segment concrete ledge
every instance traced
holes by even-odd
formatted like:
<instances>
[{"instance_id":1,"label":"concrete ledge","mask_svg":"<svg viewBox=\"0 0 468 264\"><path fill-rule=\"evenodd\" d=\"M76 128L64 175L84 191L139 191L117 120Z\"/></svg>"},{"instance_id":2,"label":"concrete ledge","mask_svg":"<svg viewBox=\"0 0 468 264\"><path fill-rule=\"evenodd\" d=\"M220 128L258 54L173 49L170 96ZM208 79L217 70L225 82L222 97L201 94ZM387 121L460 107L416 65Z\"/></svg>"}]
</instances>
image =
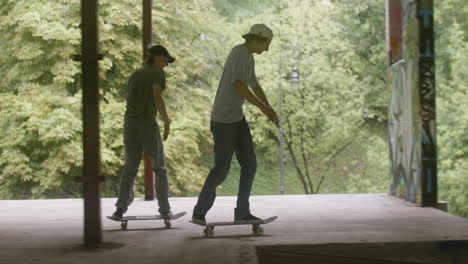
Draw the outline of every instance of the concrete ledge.
<instances>
[{"instance_id":1,"label":"concrete ledge","mask_svg":"<svg viewBox=\"0 0 468 264\"><path fill-rule=\"evenodd\" d=\"M445 212L448 212L448 205L446 201L438 201L438 202L435 207L435 208Z\"/></svg>"},{"instance_id":2,"label":"concrete ledge","mask_svg":"<svg viewBox=\"0 0 468 264\"><path fill-rule=\"evenodd\" d=\"M172 222L172 229L165 229L163 221L137 221L129 222L127 231L120 231L120 223L103 218L114 211L115 198L101 198L103 236L104 244L100 248L93 250L83 249L83 199L31 200L6 200L0 201L2 216L0 220L0 264L35 264L39 263L58 264L68 263L72 264L109 263L116 264L139 263L181 264L190 263L239 264L251 264L258 263L256 248L260 246L344 244L409 243L431 241L455 241L468 240L468 220L430 207L419 207L403 200L386 194L331 195L289 195L253 196L250 200L252 213L260 217L279 216L277 220L264 226L265 232L263 236L252 235L251 226L239 226L217 227L214 238L204 238L203 228L189 223L191 212L196 202L196 197L169 198L174 212L187 211L187 216ZM232 220L237 197L218 197L212 209L207 216L208 221L228 221ZM147 215L157 212L157 202L136 199L129 209L126 215Z\"/></svg>"}]
</instances>

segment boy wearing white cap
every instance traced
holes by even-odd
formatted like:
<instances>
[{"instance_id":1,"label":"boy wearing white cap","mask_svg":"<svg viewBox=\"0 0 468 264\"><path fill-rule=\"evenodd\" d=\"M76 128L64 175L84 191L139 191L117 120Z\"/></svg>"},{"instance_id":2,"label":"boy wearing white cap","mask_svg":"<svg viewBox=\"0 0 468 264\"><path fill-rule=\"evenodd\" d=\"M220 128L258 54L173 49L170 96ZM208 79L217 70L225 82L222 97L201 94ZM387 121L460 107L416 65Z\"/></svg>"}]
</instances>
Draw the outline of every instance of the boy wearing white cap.
<instances>
[{"instance_id":1,"label":"boy wearing white cap","mask_svg":"<svg viewBox=\"0 0 468 264\"><path fill-rule=\"evenodd\" d=\"M271 107L265 95L256 78L253 52L259 55L268 50L273 37L273 31L263 24L257 24L252 26L249 32L243 36L245 43L235 46L228 55L220 81L212 110L210 127L214 140L214 166L211 170L205 182L193 212L192 221L201 224L206 224L205 216L213 204L216 197L216 189L225 179L229 172L231 160L234 152L241 167L240 181L236 207L234 212L235 222L239 223L260 219L250 214L249 198L257 167L255 152L249 126L244 117L242 106L245 100L257 106L268 119L278 126L278 119L276 113ZM252 88L253 93L249 90L248 85Z\"/></svg>"}]
</instances>

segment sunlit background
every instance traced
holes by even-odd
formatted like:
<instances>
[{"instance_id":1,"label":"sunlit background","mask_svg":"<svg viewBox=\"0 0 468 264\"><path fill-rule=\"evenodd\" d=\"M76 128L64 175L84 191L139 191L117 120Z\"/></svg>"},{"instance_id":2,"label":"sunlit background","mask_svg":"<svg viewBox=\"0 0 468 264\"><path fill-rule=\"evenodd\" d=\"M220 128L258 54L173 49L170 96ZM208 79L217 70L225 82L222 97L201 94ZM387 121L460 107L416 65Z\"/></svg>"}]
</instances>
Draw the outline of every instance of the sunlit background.
<instances>
[{"instance_id":1,"label":"sunlit background","mask_svg":"<svg viewBox=\"0 0 468 264\"><path fill-rule=\"evenodd\" d=\"M209 126L210 111L225 59L231 48L243 42L241 35L247 32L252 24L263 23L271 27L275 35L269 52L256 57L256 73L269 101L279 114L279 93L283 94L282 111L284 135L285 194L370 193L387 193L390 185L390 166L388 148L387 115L388 102L384 3L380 0L353 1L311 0L173 0L153 2L154 42L165 45L178 60L167 69L168 90L165 96L172 124L171 135L165 144L172 196L197 196L213 160L212 141ZM81 185L74 182L74 177L82 175L81 67L70 58L80 51L80 1L37 0L33 1L2 1L0 15L0 199L25 199L81 197ZM439 198L448 202L450 213L468 217L468 150L467 93L468 57L466 7L464 0L434 1L435 16ZM102 187L103 197L116 197L123 160L123 139L122 131L126 83L129 75L142 64L141 43L141 0L99 0L100 53L105 57L100 63L101 117L101 174L107 178ZM252 130L257 152L258 168L253 190L253 195L280 194L280 141L278 131L257 109L246 103L244 109ZM229 176L218 192L222 195L237 195L239 167L234 158ZM143 194L143 176L139 173L137 190ZM300 82L291 82L291 77L297 78ZM298 75L292 76L294 68Z\"/></svg>"}]
</instances>

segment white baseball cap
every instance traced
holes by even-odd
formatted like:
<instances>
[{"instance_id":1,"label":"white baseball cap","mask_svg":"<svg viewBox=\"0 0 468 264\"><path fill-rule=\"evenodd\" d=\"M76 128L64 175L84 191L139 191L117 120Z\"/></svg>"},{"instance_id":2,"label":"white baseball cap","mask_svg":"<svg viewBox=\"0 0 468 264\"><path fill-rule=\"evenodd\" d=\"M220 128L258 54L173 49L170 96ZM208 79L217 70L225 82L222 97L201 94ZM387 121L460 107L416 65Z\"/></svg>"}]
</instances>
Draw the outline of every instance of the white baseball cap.
<instances>
[{"instance_id":1,"label":"white baseball cap","mask_svg":"<svg viewBox=\"0 0 468 264\"><path fill-rule=\"evenodd\" d=\"M273 33L272 30L265 25L263 24L256 24L252 26L249 32L249 33L242 35L243 38L247 38L248 36L252 36L252 35L264 37L270 39L274 38L273 37Z\"/></svg>"}]
</instances>

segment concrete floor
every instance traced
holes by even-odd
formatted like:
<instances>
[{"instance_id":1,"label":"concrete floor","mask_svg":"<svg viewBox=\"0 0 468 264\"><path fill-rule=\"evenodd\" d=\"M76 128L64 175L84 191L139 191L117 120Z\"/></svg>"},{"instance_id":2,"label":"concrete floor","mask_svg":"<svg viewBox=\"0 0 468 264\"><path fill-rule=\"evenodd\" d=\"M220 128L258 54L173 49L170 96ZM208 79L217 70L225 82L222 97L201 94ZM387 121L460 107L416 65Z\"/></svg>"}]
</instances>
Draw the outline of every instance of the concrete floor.
<instances>
[{"instance_id":1,"label":"concrete floor","mask_svg":"<svg viewBox=\"0 0 468 264\"><path fill-rule=\"evenodd\" d=\"M23 263L65 263L70 264L117 263L239 263L248 264L259 263L256 252L256 246L307 245L307 251L313 252L315 246L319 253L330 255L356 254L362 257L367 254L351 249L371 243L412 242L413 245L427 241L468 241L468 219L454 216L433 208L421 208L397 198L383 194L360 194L356 195L313 195L251 196L251 209L254 214L261 217L277 215L279 219L265 226L265 233L262 237L252 235L250 226L216 227L214 238L203 238L202 227L188 223L196 198L171 198L170 202L174 212L187 211L188 215L172 222L173 229L165 229L162 221L135 221L129 222L127 231L120 231L120 223L104 218L113 212L115 199L102 199L103 247L95 250L85 250L82 246L83 226L83 201L79 199L35 200L0 200L0 263L10 264ZM429 252L423 250L397 254L385 253L385 259L408 260L424 263L468 263L468 253L465 247L459 247L456 252L435 252L428 247ZM236 197L218 197L213 208L206 217L208 221L232 221ZM156 213L156 203L137 199L125 215L146 215ZM328 250L322 247L328 243ZM455 253L457 260L452 260Z\"/></svg>"}]
</instances>

